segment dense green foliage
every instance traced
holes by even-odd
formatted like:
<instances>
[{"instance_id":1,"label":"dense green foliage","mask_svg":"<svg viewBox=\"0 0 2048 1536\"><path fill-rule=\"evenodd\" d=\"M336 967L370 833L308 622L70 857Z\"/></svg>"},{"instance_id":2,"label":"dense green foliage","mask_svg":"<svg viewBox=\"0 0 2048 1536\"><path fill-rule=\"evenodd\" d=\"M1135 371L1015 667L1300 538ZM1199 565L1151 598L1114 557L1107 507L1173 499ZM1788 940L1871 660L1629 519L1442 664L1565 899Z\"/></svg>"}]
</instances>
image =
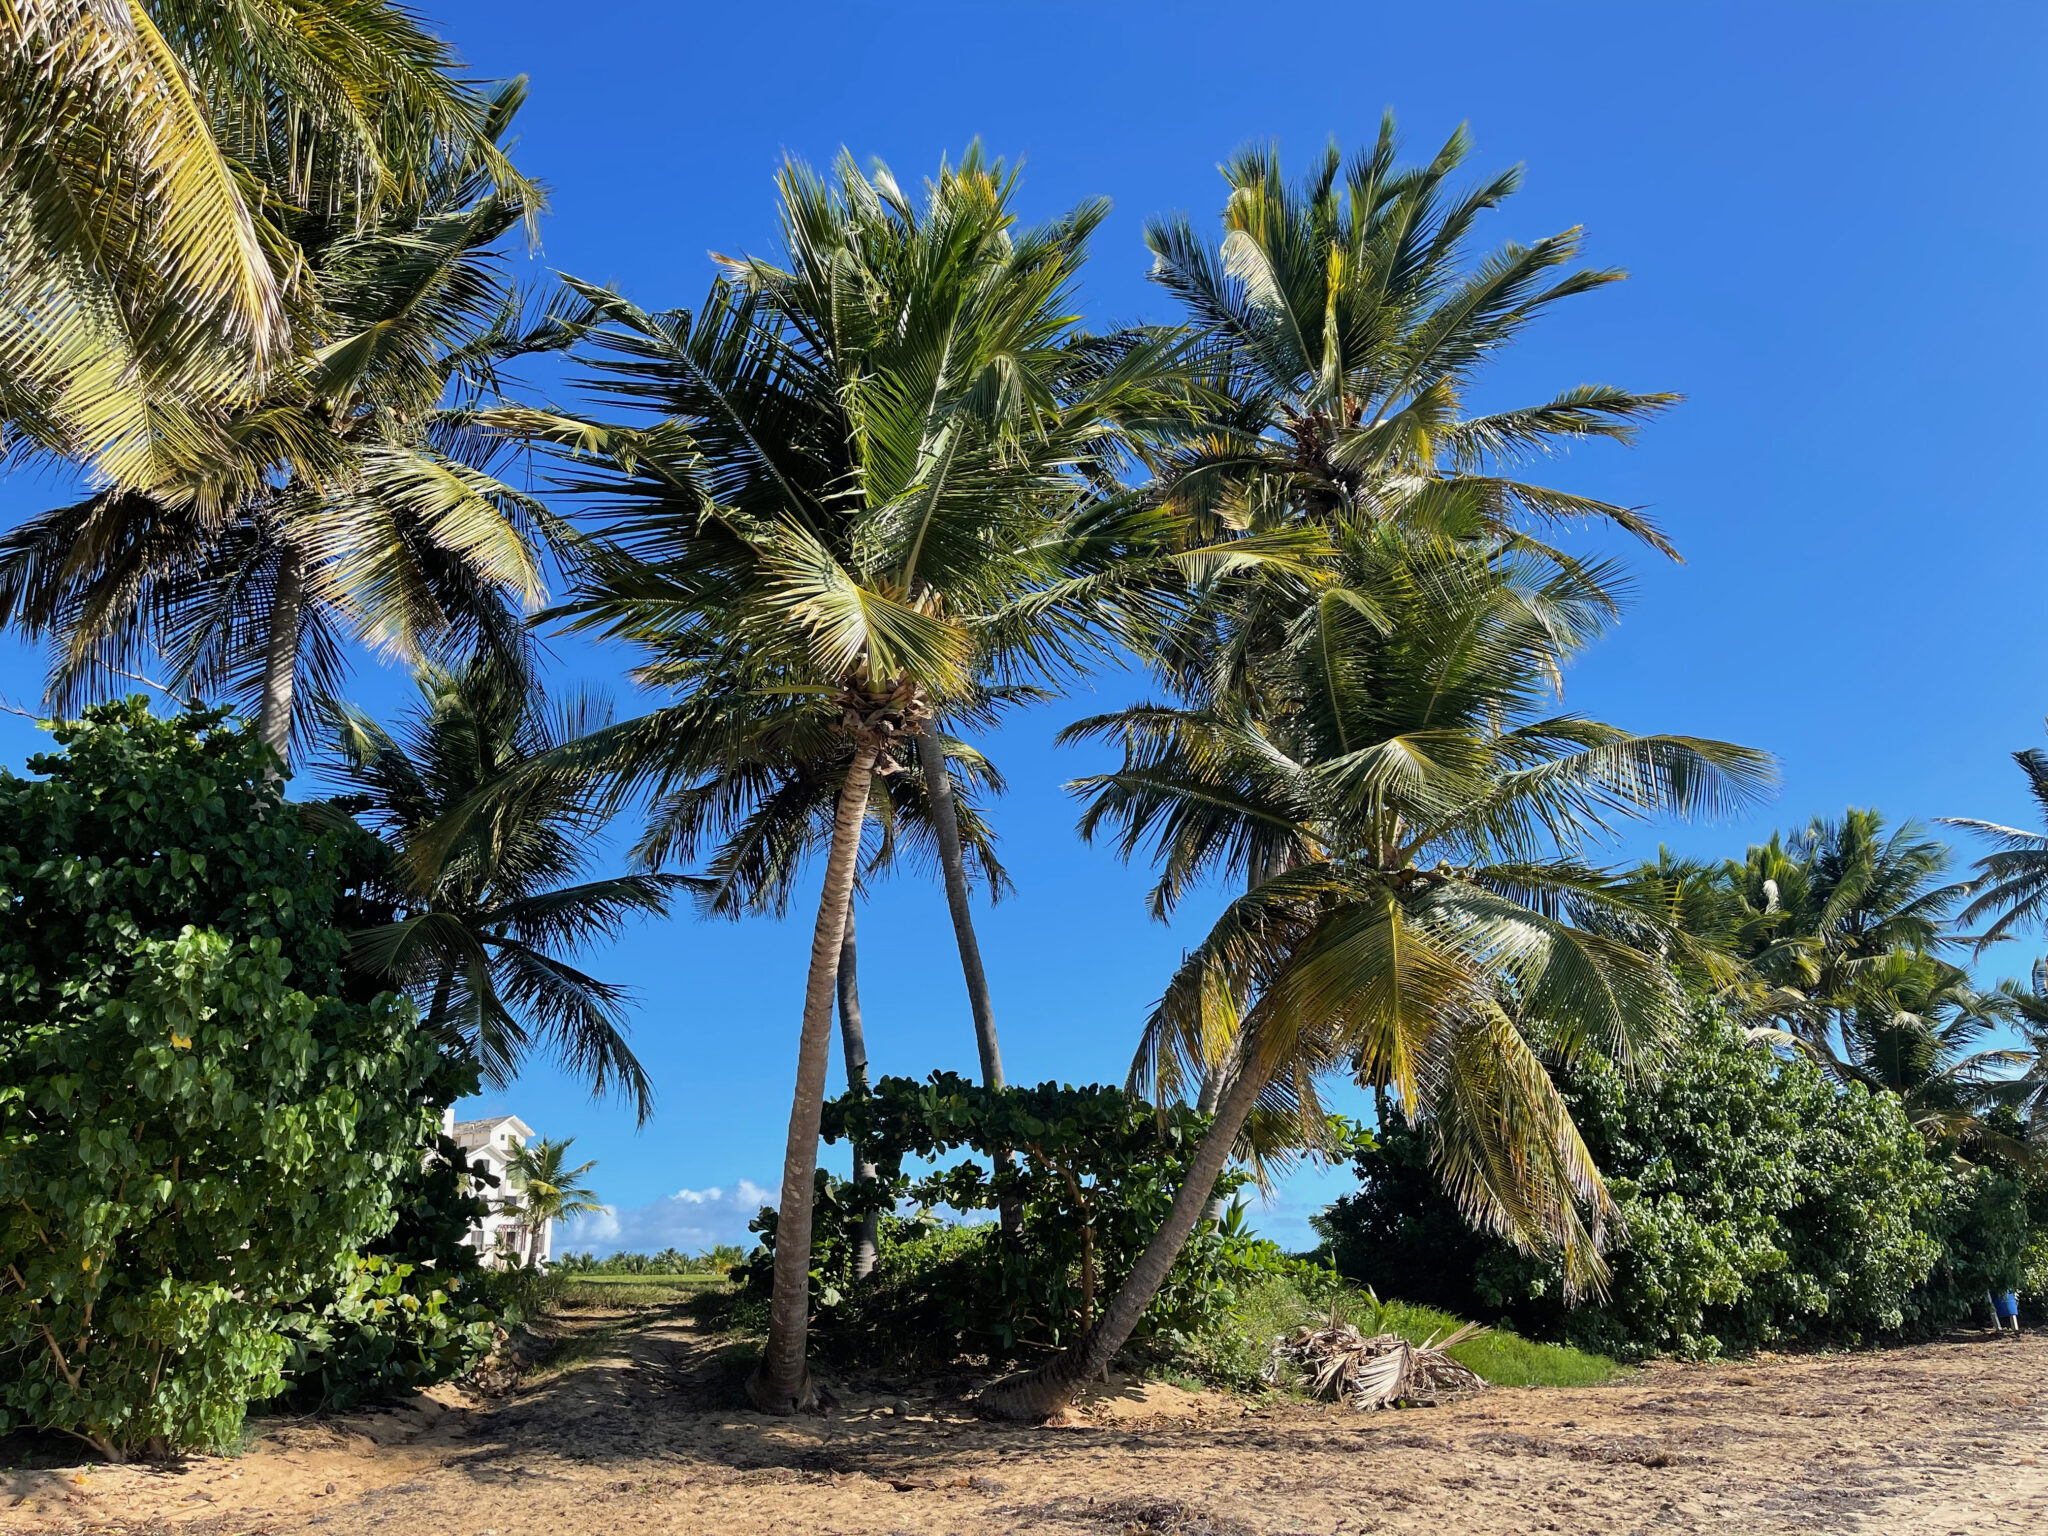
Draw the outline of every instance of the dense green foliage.
<instances>
[{"instance_id":1,"label":"dense green foliage","mask_svg":"<svg viewBox=\"0 0 2048 1536\"><path fill-rule=\"evenodd\" d=\"M1674 1066L1652 1084L1631 1087L1610 1069L1583 1066L1562 1084L1578 1127L1608 1178L1619 1209L1606 1298L1567 1307L1555 1267L1469 1228L1428 1171L1424 1137L1395 1118L1361 1142L1356 1161L1363 1185L1320 1219L1331 1257L1342 1272L1382 1291L1485 1317L1508 1317L1526 1330L1626 1359L1664 1350L1694 1357L1797 1338L1851 1342L1941 1327L1983 1305L1984 1291L2016 1279L2025 1213L2018 1183L1991 1170L1959 1168L1928 1148L1893 1095L1834 1084L1814 1062L1748 1043L1734 1024L1707 1012L1697 1018Z\"/></svg>"},{"instance_id":2,"label":"dense green foliage","mask_svg":"<svg viewBox=\"0 0 2048 1536\"><path fill-rule=\"evenodd\" d=\"M498 1335L498 1310L486 1299L483 1273L449 1274L380 1254L367 1254L355 1260L340 1283L327 1290L318 1307L294 1320L285 1373L295 1407L338 1409L462 1375L490 1352Z\"/></svg>"},{"instance_id":3,"label":"dense green foliage","mask_svg":"<svg viewBox=\"0 0 2048 1536\"><path fill-rule=\"evenodd\" d=\"M854 1137L879 1171L875 1181L859 1185L820 1174L813 1254L814 1327L819 1347L837 1358L867 1362L914 1357L941 1363L964 1355L1014 1361L1069 1342L1084 1331L1155 1230L1206 1127L1206 1119L1183 1107L1161 1112L1116 1088L1098 1085L989 1090L944 1071L925 1079L883 1078L867 1098L849 1094L826 1106L826 1138ZM1293 1267L1274 1245L1249 1236L1235 1213L1191 1242L1144 1316L1138 1340L1165 1350L1216 1326L1246 1284ZM870 1210L892 1211L905 1199L921 1208L917 1217L884 1216L877 1268L864 1279L853 1278L854 1240L862 1219ZM743 1271L747 1288L764 1295L772 1278L775 1214L765 1210L755 1225L763 1244ZM1018 1236L1007 1240L993 1222L945 1223L931 1209L989 1213L1013 1201L1021 1219ZM1224 1197L1246 1181L1235 1172L1217 1184ZM1000 1147L1015 1154L1007 1167L994 1156ZM930 1171L905 1172L913 1157ZM930 1166L961 1150L968 1158Z\"/></svg>"},{"instance_id":4,"label":"dense green foliage","mask_svg":"<svg viewBox=\"0 0 2048 1536\"><path fill-rule=\"evenodd\" d=\"M404 1003L352 993L341 965L352 833L321 829L280 798L269 753L209 711L158 721L138 698L55 729L61 751L30 760L41 782L0 775L0 1191L0 1426L68 1429L115 1455L143 1446L235 1445L246 1401L276 1395L287 1350L282 1315L343 1275L354 1253L393 1227L393 1185L416 1161L432 1125L427 1093L436 1058Z\"/></svg>"},{"instance_id":5,"label":"dense green foliage","mask_svg":"<svg viewBox=\"0 0 2048 1536\"><path fill-rule=\"evenodd\" d=\"M297 1408L340 1408L463 1375L492 1349L505 1310L466 1235L486 1206L472 1191L474 1175L454 1139L438 1134L429 1145L430 1156L403 1168L392 1184L397 1222L331 1285L317 1292L286 1324L292 1347L285 1366L286 1400ZM441 1105L474 1088L475 1074L444 1058L430 1100Z\"/></svg>"}]
</instances>

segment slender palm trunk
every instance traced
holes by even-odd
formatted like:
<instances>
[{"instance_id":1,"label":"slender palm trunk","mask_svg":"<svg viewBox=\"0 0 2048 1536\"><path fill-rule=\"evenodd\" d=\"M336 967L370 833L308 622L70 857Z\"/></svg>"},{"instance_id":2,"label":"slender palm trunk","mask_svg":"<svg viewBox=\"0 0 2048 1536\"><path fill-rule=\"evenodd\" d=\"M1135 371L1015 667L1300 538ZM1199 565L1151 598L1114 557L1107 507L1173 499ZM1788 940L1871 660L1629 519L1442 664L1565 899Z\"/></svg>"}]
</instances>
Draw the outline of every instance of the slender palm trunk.
<instances>
[{"instance_id":1,"label":"slender palm trunk","mask_svg":"<svg viewBox=\"0 0 2048 1536\"><path fill-rule=\"evenodd\" d=\"M920 767L926 782L940 854L945 889L968 994L980 1061L982 1086L996 1090L1006 1086L990 995L974 926L952 782L936 729L923 731L916 740ZM1022 1213L1016 1201L1005 1199L999 1207L1002 1230L1013 1238L1022 1229ZM1011 1167L1015 1158L1008 1148L999 1148L994 1156L999 1168Z\"/></svg>"},{"instance_id":2,"label":"slender palm trunk","mask_svg":"<svg viewBox=\"0 0 2048 1536\"><path fill-rule=\"evenodd\" d=\"M296 666L304 596L304 557L294 546L286 542L282 548L264 659L261 701L257 724L258 739L276 753L281 763L288 765L289 758Z\"/></svg>"},{"instance_id":3,"label":"slender palm trunk","mask_svg":"<svg viewBox=\"0 0 2048 1536\"><path fill-rule=\"evenodd\" d=\"M869 1091L868 1063L858 991L855 905L849 900L836 978L843 1051L849 1091L859 1098L867 1098ZM871 1273L877 1261L880 1211L866 1213L856 1238L853 1266L854 1278L863 1278ZM864 1149L857 1142L853 1148L855 1186L872 1183L878 1175L874 1164L866 1159Z\"/></svg>"},{"instance_id":4,"label":"slender palm trunk","mask_svg":"<svg viewBox=\"0 0 2048 1536\"><path fill-rule=\"evenodd\" d=\"M1204 1115L1214 1115L1225 1091L1240 1064L1243 1035L1241 1030L1232 1040L1220 1058L1205 1072L1196 1103L1197 1111ZM1285 860L1271 854L1255 858L1247 875L1246 888L1248 894L1285 869ZM1213 1195L1204 1213L1204 1220L1213 1225L1222 1222L1225 1209L1223 1197ZM1246 999L1239 994L1235 1002L1241 1014Z\"/></svg>"},{"instance_id":5,"label":"slender palm trunk","mask_svg":"<svg viewBox=\"0 0 2048 1536\"><path fill-rule=\"evenodd\" d=\"M879 752L879 741L863 732L841 789L812 947L802 1019L797 1076L788 1133L778 1215L769 1334L763 1356L747 1383L748 1398L762 1411L789 1415L808 1405L813 1396L806 1358L814 1188L821 1112L827 1072L838 959L844 939L871 780Z\"/></svg>"},{"instance_id":6,"label":"slender palm trunk","mask_svg":"<svg viewBox=\"0 0 2048 1536\"><path fill-rule=\"evenodd\" d=\"M995 1383L982 1392L981 1405L996 1416L1014 1419L1042 1419L1067 1406L1081 1386L1104 1371L1127 1340L1202 1217L1215 1182L1227 1166L1234 1143L1262 1087L1262 1074L1247 1067L1237 1072L1224 1091L1212 1126L1201 1145L1163 1223L1103 1312L1099 1321L1074 1345L1036 1369Z\"/></svg>"},{"instance_id":7,"label":"slender palm trunk","mask_svg":"<svg viewBox=\"0 0 2048 1536\"><path fill-rule=\"evenodd\" d=\"M917 737L919 764L927 786L939 849L945 888L974 1023L983 1087L1002 1088L1005 1081L991 1000L974 926L952 782L945 762L944 749L936 732L928 730Z\"/></svg>"},{"instance_id":8,"label":"slender palm trunk","mask_svg":"<svg viewBox=\"0 0 2048 1536\"><path fill-rule=\"evenodd\" d=\"M1242 1034L1232 1040L1221 1057L1205 1072L1196 1103L1198 1113L1208 1116L1214 1115L1238 1068ZM1221 1223L1224 1213L1224 1198L1213 1194L1204 1211L1203 1220L1212 1225Z\"/></svg>"}]
</instances>

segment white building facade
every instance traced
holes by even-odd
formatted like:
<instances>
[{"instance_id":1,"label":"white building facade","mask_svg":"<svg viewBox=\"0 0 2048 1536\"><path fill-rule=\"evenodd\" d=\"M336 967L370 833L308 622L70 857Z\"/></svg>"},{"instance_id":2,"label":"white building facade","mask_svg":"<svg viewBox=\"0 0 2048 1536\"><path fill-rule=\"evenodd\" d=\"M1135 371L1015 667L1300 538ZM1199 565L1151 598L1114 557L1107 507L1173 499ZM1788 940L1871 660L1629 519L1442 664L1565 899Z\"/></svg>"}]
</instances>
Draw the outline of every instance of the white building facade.
<instances>
[{"instance_id":1,"label":"white building facade","mask_svg":"<svg viewBox=\"0 0 2048 1536\"><path fill-rule=\"evenodd\" d=\"M536 1231L528 1222L523 1189L516 1184L512 1171L512 1155L534 1136L534 1131L515 1115L456 1122L452 1108L444 1112L443 1129L462 1149L466 1163L481 1166L497 1181L495 1187L478 1180L471 1189L489 1207L481 1222L473 1224L466 1241L478 1250L483 1263L492 1267L518 1265L545 1266L551 1255L551 1223L542 1223Z\"/></svg>"}]
</instances>

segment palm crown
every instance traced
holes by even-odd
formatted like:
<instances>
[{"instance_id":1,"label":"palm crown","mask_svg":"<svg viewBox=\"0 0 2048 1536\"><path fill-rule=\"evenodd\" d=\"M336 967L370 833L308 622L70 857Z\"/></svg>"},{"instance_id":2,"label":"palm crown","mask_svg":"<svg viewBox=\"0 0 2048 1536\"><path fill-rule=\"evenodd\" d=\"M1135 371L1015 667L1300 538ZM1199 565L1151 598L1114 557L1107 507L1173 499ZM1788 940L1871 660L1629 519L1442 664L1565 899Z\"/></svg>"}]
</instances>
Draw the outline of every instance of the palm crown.
<instances>
[{"instance_id":1,"label":"palm crown","mask_svg":"<svg viewBox=\"0 0 2048 1536\"><path fill-rule=\"evenodd\" d=\"M1750 750L1685 736L1638 736L1578 716L1541 713L1548 678L1602 627L1607 593L1544 563L1387 527L1345 532L1323 597L1300 610L1247 693L1184 707L1147 705L1080 723L1068 733L1122 740L1123 767L1079 781L1085 835L1115 827L1126 856L1151 844L1163 870L1153 900L1162 915L1193 882L1220 871L1253 878L1178 972L1149 1028L1136 1076L1172 1094L1243 1032L1254 1079L1279 1074L1269 1096L1310 1093L1315 1073L1339 1066L1390 1088L1411 1118L1430 1124L1447 1181L1474 1214L1526 1242L1559 1244L1576 1279L1600 1272L1580 1206L1602 1207L1601 1184L1539 1059L1597 1050L1632 1066L1655 1058L1678 998L1667 955L1680 940L1581 855L1585 844L1625 816L1722 811L1769 781L1768 759Z\"/></svg>"},{"instance_id":2,"label":"palm crown","mask_svg":"<svg viewBox=\"0 0 2048 1536\"><path fill-rule=\"evenodd\" d=\"M1479 370L1552 305L1620 279L1618 270L1569 268L1580 248L1576 229L1473 259L1469 241L1478 216L1499 206L1520 182L1512 169L1455 196L1447 183L1470 150L1462 127L1425 167L1400 167L1391 116L1373 146L1345 162L1333 144L1304 185L1289 184L1273 148L1246 150L1225 165L1224 239L1214 248L1183 216L1148 227L1154 279L1176 296L1204 334L1218 410L1203 435L1160 460L1166 486L1189 509L1235 527L1253 524L1269 504L1320 520L1343 514L1492 522L1607 520L1668 551L1657 529L1632 509L1523 482L1501 471L1587 436L1629 440L1637 423L1678 398L1591 384L1569 389L1540 404L1473 416L1462 414L1463 398Z\"/></svg>"},{"instance_id":3,"label":"palm crown","mask_svg":"<svg viewBox=\"0 0 2048 1536\"><path fill-rule=\"evenodd\" d=\"M171 688L240 699L254 707L264 739L285 757L291 728L309 724L314 698L337 684L346 640L359 640L413 661L440 645L515 654L524 644L517 610L543 594L542 549L567 547L562 531L539 503L491 473L505 445L469 424L474 404L493 395L510 360L569 334L552 315L530 318L497 265L496 243L519 219L522 207L490 191L481 166L455 163L428 184L422 198L358 233L347 219L324 219L324 235L303 228L316 304L299 333L323 342L271 373L261 397L220 415L221 442L173 480L146 491L115 488L25 521L0 541L0 614L30 633L58 636L50 675L53 708L71 709L117 677L168 659ZM491 131L503 132L521 97L516 88L498 96Z\"/></svg>"},{"instance_id":4,"label":"palm crown","mask_svg":"<svg viewBox=\"0 0 2048 1536\"><path fill-rule=\"evenodd\" d=\"M393 922L354 936L356 963L418 996L429 1028L481 1065L487 1082L506 1087L535 1046L544 1046L599 1093L615 1089L631 1099L643 1121L652 1103L651 1085L622 1033L623 990L576 969L562 954L618 931L630 917L663 913L683 877L648 873L579 881L592 861L592 842L602 822L600 785L564 774L524 775L524 766L604 724L604 711L586 698L555 709L520 677L484 663L458 670L428 668L419 675L421 702L395 736L358 709L330 704L325 710L327 775L344 793L343 802L397 850L387 894L397 909ZM428 835L455 809L487 795L491 812L469 819L461 836L439 844Z\"/></svg>"},{"instance_id":5,"label":"palm crown","mask_svg":"<svg viewBox=\"0 0 2048 1536\"><path fill-rule=\"evenodd\" d=\"M414 202L451 161L473 164L515 203L537 197L492 141L490 95L457 78L454 52L406 9L380 0L114 0L14 0L0 8L0 309L16 319L0 333L0 424L40 450L80 457L108 484L151 490L177 479L222 442L216 408L250 398L263 372L318 344L297 331L310 319L298 220L310 215L368 229L394 206Z\"/></svg>"}]
</instances>

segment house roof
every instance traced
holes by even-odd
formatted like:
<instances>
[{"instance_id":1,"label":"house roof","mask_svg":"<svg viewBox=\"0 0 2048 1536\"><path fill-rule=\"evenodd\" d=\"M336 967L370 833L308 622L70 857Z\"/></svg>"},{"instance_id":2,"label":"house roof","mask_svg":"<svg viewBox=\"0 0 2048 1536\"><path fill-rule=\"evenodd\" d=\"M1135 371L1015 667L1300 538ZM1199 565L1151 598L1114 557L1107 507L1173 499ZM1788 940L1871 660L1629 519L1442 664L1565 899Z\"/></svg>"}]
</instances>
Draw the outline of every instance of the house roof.
<instances>
[{"instance_id":1,"label":"house roof","mask_svg":"<svg viewBox=\"0 0 2048 1536\"><path fill-rule=\"evenodd\" d=\"M492 1141L498 1129L508 1127L521 1138L531 1138L535 1132L524 1121L515 1116L510 1115L456 1122L453 1128L453 1137L466 1151L481 1147Z\"/></svg>"}]
</instances>

